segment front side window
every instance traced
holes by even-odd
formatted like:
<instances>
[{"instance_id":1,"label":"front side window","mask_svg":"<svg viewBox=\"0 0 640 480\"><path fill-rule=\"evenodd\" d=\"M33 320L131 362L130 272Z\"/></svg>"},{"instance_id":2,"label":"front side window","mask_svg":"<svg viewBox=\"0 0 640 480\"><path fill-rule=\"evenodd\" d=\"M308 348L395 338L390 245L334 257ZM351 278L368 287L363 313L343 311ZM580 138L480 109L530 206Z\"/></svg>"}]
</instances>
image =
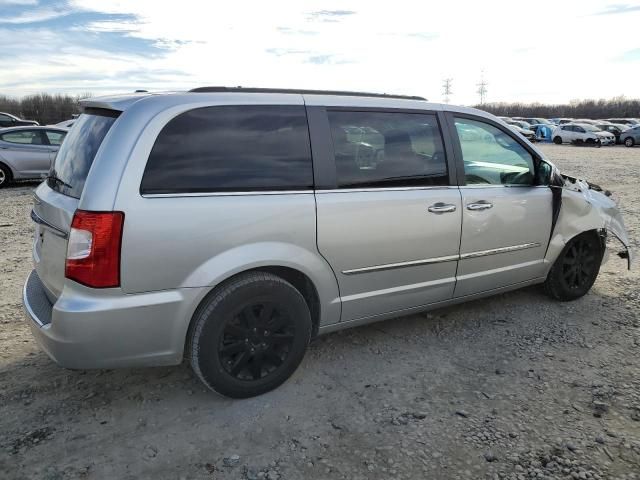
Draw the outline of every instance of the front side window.
<instances>
[{"instance_id":1,"label":"front side window","mask_svg":"<svg viewBox=\"0 0 640 480\"><path fill-rule=\"evenodd\" d=\"M41 135L41 131L31 130L17 130L0 135L0 139L6 142L20 144L42 145L46 143L45 142Z\"/></svg>"},{"instance_id":2,"label":"front side window","mask_svg":"<svg viewBox=\"0 0 640 480\"><path fill-rule=\"evenodd\" d=\"M159 134L150 154L140 188L142 194L242 191L287 190L313 189L313 177L307 120L304 106L282 106L219 106L194 109L179 115L170 121Z\"/></svg>"},{"instance_id":3,"label":"front side window","mask_svg":"<svg viewBox=\"0 0 640 480\"><path fill-rule=\"evenodd\" d=\"M433 186L448 185L447 166L439 126L435 115L418 113L401 113L362 111L329 111L328 115L333 143L338 187L343 188L359 188L410 186Z\"/></svg>"},{"instance_id":4,"label":"front side window","mask_svg":"<svg viewBox=\"0 0 640 480\"><path fill-rule=\"evenodd\" d=\"M455 124L459 139L463 158L466 184L521 185L532 185L534 177L534 163L532 155L518 142L508 134L495 126L481 121L463 118L455 118Z\"/></svg>"}]
</instances>

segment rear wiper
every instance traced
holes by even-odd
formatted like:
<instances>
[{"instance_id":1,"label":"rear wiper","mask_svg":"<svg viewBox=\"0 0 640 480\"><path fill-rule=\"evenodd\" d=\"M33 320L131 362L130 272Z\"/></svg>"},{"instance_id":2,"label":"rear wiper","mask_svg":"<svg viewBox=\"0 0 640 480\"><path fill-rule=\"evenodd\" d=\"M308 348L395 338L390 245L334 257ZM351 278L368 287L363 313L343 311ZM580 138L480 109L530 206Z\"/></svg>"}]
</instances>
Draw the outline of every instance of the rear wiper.
<instances>
[{"instance_id":1,"label":"rear wiper","mask_svg":"<svg viewBox=\"0 0 640 480\"><path fill-rule=\"evenodd\" d=\"M48 174L46 178L47 180L51 180L65 187L70 189L73 188L71 185L65 182L56 175L55 171L49 174Z\"/></svg>"}]
</instances>

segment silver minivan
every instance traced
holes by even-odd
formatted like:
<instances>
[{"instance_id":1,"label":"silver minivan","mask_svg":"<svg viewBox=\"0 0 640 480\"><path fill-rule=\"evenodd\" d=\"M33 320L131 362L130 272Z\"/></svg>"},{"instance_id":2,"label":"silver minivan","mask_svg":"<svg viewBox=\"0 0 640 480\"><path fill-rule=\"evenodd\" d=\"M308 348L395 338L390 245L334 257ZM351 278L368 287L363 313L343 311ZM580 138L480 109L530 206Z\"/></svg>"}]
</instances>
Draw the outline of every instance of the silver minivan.
<instances>
[{"instance_id":1,"label":"silver minivan","mask_svg":"<svg viewBox=\"0 0 640 480\"><path fill-rule=\"evenodd\" d=\"M628 238L616 203L597 185L563 175L537 149L496 117L475 109L430 103L421 98L341 92L210 87L182 93L126 95L85 100L82 113L61 147L47 181L36 188L31 216L36 225L33 253L35 267L24 287L24 303L35 338L54 361L69 368L104 368L179 364L186 357L203 383L225 396L246 397L269 391L284 382L300 364L310 339L319 334L460 302L539 283L557 300L574 300L589 291L607 254L607 237L620 241L619 254L631 261Z\"/></svg>"}]
</instances>

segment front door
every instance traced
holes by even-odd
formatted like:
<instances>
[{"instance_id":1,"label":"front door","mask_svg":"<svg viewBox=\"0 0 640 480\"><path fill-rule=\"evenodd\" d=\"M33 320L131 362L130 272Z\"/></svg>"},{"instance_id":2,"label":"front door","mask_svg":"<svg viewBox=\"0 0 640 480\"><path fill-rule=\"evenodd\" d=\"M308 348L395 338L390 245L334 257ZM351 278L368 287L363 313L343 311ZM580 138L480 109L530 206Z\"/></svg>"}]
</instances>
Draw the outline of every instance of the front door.
<instances>
[{"instance_id":1,"label":"front door","mask_svg":"<svg viewBox=\"0 0 640 480\"><path fill-rule=\"evenodd\" d=\"M469 116L450 116L455 126L453 136L458 136L457 155L462 157L464 175L460 187L463 208L462 219L462 233L455 296L459 297L515 284L542 277L546 269L544 258L549 239L552 220L552 201L551 190L546 186L535 186L535 164L534 155L504 128L485 119Z\"/></svg>"},{"instance_id":2,"label":"front door","mask_svg":"<svg viewBox=\"0 0 640 480\"><path fill-rule=\"evenodd\" d=\"M338 279L342 304L342 322L399 311L448 299L453 295L460 237L461 201L459 190L451 183L439 124L435 114L374 111L329 110L327 114L333 147L335 174L334 186L316 191L318 242L319 251L330 263Z\"/></svg>"}]
</instances>

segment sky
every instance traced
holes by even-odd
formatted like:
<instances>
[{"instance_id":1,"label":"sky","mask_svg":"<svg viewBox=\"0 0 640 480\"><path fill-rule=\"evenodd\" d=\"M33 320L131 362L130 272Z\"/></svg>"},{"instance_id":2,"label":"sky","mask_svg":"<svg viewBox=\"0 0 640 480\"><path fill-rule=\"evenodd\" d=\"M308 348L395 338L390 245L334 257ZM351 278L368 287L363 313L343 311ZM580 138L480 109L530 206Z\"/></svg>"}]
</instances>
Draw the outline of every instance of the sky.
<instances>
[{"instance_id":1,"label":"sky","mask_svg":"<svg viewBox=\"0 0 640 480\"><path fill-rule=\"evenodd\" d=\"M557 103L586 98L640 97L640 1L598 0L515 1L511 0L381 1L370 0L298 1L95 0L0 0L0 94L16 96L39 92L101 95L143 89L151 91L180 90L209 85L350 90L419 95L436 102L443 101L443 79L451 78L451 103L469 105L479 103L478 84L484 77L487 102L510 101Z\"/></svg>"}]
</instances>

